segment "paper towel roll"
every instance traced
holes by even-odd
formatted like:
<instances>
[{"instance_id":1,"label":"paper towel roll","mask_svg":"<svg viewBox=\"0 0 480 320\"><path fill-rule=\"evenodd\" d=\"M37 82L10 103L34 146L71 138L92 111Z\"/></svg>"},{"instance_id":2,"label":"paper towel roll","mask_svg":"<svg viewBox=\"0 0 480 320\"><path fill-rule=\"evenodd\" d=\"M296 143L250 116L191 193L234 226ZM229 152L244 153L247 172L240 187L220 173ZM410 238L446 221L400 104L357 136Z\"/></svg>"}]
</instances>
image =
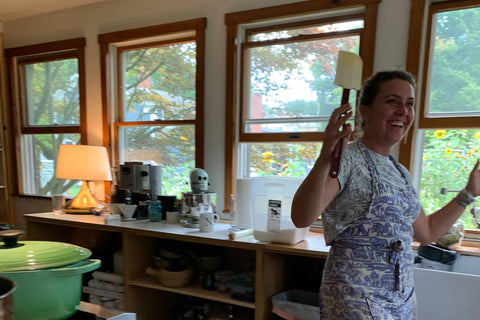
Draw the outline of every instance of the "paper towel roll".
<instances>
[{"instance_id":1,"label":"paper towel roll","mask_svg":"<svg viewBox=\"0 0 480 320\"><path fill-rule=\"evenodd\" d=\"M252 182L250 178L236 179L236 189L237 193L236 200L237 217L236 226L241 229L246 228L253 228L253 212L252 189L251 191Z\"/></svg>"}]
</instances>

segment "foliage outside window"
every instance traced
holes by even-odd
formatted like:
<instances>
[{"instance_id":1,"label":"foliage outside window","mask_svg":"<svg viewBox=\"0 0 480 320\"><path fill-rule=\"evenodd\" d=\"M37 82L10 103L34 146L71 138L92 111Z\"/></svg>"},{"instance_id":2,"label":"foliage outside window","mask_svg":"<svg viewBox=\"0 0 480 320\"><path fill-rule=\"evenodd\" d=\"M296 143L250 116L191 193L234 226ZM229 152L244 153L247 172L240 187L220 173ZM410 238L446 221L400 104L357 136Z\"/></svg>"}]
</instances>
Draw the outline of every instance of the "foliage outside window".
<instances>
[{"instance_id":1,"label":"foliage outside window","mask_svg":"<svg viewBox=\"0 0 480 320\"><path fill-rule=\"evenodd\" d=\"M282 23L274 26L249 28L249 26L243 26L245 37L241 52L244 66L242 93L243 100L241 113L243 124L240 136L240 156L248 160L240 163L247 166L238 169L241 176L283 176L303 178L309 171L319 153L321 146L319 133L324 131L332 111L340 105L342 88L334 84L337 57L339 49L359 54L360 36L363 30L363 19L357 14L334 19L320 19L288 24ZM350 95L350 103L355 107L355 93ZM300 137L305 136L293 143L291 137Z\"/></svg>"},{"instance_id":2,"label":"foliage outside window","mask_svg":"<svg viewBox=\"0 0 480 320\"><path fill-rule=\"evenodd\" d=\"M17 168L20 193L31 195L42 195L63 194L73 198L79 191L78 182L54 178L59 144L79 144L83 142L82 133L84 129L84 117L85 111L83 99L84 91L83 49L85 42L84 38L56 42L55 46L47 44L8 49L6 53L9 63L12 79L15 79L12 94L16 109L15 116L16 150L20 150L16 155L21 167ZM52 47L56 47L56 51L50 51ZM18 95L14 92L23 93Z\"/></svg>"},{"instance_id":3,"label":"foliage outside window","mask_svg":"<svg viewBox=\"0 0 480 320\"><path fill-rule=\"evenodd\" d=\"M421 202L427 213L431 213L450 201L457 191L464 187L475 161L480 158L480 81L480 50L478 43L480 36L480 7L439 9L432 4L431 13L432 20L428 66L428 80L425 84L425 96L419 124L420 133L418 137L423 148L417 153L418 163L421 167L421 174L419 190ZM472 206L466 210L461 218L467 228L475 228L476 224L472 221ZM441 187L453 191L441 195Z\"/></svg>"},{"instance_id":4,"label":"foliage outside window","mask_svg":"<svg viewBox=\"0 0 480 320\"><path fill-rule=\"evenodd\" d=\"M162 186L161 194L179 195L191 189L188 185L190 170L203 164L197 160L204 157L198 140L203 141L203 116L203 55L203 33L204 25L196 30L195 26L204 24L203 19L193 20L192 26L183 27L179 23L176 32L172 32L172 28L164 27L168 32L162 33L162 27L149 27L138 33L125 31L126 37L119 36L123 41L112 44L109 50L117 57L115 67L117 75L113 82L118 93L116 103L112 105L114 134L111 139L114 145L116 164L120 165L126 162L138 161L148 164L161 166ZM109 40L112 36L107 34L99 37L102 42ZM123 33L123 32L114 33L114 37ZM128 34L132 35L130 40Z\"/></svg>"}]
</instances>

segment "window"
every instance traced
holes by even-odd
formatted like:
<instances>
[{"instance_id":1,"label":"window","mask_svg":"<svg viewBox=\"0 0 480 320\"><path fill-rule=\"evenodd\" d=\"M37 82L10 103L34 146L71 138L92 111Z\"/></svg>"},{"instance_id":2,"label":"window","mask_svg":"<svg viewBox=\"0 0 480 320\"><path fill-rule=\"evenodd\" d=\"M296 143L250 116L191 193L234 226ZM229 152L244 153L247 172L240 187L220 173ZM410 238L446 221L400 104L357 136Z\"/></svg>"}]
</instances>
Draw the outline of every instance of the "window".
<instances>
[{"instance_id":1,"label":"window","mask_svg":"<svg viewBox=\"0 0 480 320\"><path fill-rule=\"evenodd\" d=\"M256 19L249 19L242 12L227 14L226 21L234 44L227 53L232 65L226 67L230 72L233 82L227 81L227 117L231 117L231 123L239 123L235 129L227 128L225 200L230 193L234 193L236 178L263 176L294 177L303 178L308 174L320 151L324 131L332 111L340 105L342 88L334 84L337 57L340 49L358 54L363 58L365 75L371 73L375 32L376 1L365 1L365 5L338 5L331 9L332 3L309 3L301 8L295 4L256 10ZM351 93L350 103L355 106L356 95ZM229 203L225 201L225 208L229 208Z\"/></svg>"},{"instance_id":2,"label":"window","mask_svg":"<svg viewBox=\"0 0 480 320\"><path fill-rule=\"evenodd\" d=\"M68 192L67 196L75 196L79 189L74 187L78 181L67 181L55 178L55 165L59 144L75 144L86 143L85 126L85 103L84 54L85 38L75 39L9 49L6 50L11 80L11 95L15 110L14 114L15 132L17 166L18 188L20 193L31 195L41 195L62 194Z\"/></svg>"},{"instance_id":3,"label":"window","mask_svg":"<svg viewBox=\"0 0 480 320\"><path fill-rule=\"evenodd\" d=\"M450 201L455 194L466 185L469 173L480 154L480 87L480 50L478 46L478 40L480 36L480 7L477 0L475 6L471 0L462 2L434 3L430 6L426 52L425 57L426 71L421 85L422 91L419 120L415 146L414 176L416 178L422 204L427 214L433 212ZM472 214L473 206L467 208L461 218L468 230L477 227Z\"/></svg>"},{"instance_id":4,"label":"window","mask_svg":"<svg viewBox=\"0 0 480 320\"><path fill-rule=\"evenodd\" d=\"M99 35L99 41L102 47L103 61L109 54L113 68L109 82L116 95L110 96L111 104L107 106L105 114L111 114L111 127L106 139L112 149L117 166L126 162L137 161L161 166L162 176L162 194L179 195L191 189L185 183L189 178L190 171L196 167L203 167L203 88L204 66L204 31L206 24L205 19L194 19L189 21ZM104 93L109 91L104 88Z\"/></svg>"}]
</instances>

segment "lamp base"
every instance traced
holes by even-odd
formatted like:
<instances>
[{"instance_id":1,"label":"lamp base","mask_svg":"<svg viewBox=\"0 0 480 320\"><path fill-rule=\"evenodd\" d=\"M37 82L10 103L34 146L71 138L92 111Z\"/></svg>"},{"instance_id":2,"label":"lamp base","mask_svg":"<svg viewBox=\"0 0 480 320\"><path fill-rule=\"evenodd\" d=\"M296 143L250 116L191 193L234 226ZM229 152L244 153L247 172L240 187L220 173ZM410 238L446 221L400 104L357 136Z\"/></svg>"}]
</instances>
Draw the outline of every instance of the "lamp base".
<instances>
[{"instance_id":1,"label":"lamp base","mask_svg":"<svg viewBox=\"0 0 480 320\"><path fill-rule=\"evenodd\" d=\"M92 214L92 209L83 209L69 208L65 208L64 212L68 214Z\"/></svg>"},{"instance_id":2,"label":"lamp base","mask_svg":"<svg viewBox=\"0 0 480 320\"><path fill-rule=\"evenodd\" d=\"M95 209L98 205L98 203L94 196L90 193L88 189L88 185L86 181L83 181L82 185L79 192L77 196L70 201L65 207L64 212L70 214L93 214L92 209Z\"/></svg>"}]
</instances>

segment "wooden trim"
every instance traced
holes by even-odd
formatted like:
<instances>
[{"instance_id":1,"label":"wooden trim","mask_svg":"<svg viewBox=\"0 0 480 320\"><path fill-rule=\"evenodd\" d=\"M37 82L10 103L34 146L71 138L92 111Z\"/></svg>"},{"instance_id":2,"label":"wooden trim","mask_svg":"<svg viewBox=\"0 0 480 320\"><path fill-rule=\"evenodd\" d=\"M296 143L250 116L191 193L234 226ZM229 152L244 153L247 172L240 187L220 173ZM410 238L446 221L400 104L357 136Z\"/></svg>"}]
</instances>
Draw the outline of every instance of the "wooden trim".
<instances>
[{"instance_id":1,"label":"wooden trim","mask_svg":"<svg viewBox=\"0 0 480 320\"><path fill-rule=\"evenodd\" d=\"M195 166L201 168L205 168L205 159L204 155L205 143L204 139L205 135L205 29L196 31L196 82L196 108L195 131ZM203 28L206 28L206 22L205 20Z\"/></svg>"},{"instance_id":2,"label":"wooden trim","mask_svg":"<svg viewBox=\"0 0 480 320\"><path fill-rule=\"evenodd\" d=\"M242 99L237 91L238 81L236 77L240 57L237 56L237 46L236 41L238 24L255 22L270 19L279 19L283 17L290 17L295 15L310 14L318 12L360 6L365 6L365 11L363 15L365 23L361 41L360 53L364 64L363 75L370 75L373 69L376 27L378 4L382 0L345 0L341 1L321 0L312 0L288 4L225 14L225 23L227 27L227 33L226 88L226 116L225 123L226 127L225 134L225 177L224 212L229 212L230 208L229 194L235 193L236 169L236 148L238 139L244 139L247 134L241 134L237 118L239 111L238 100ZM259 139L254 141L277 142L281 135L276 137L270 134L248 135L248 139ZM322 138L321 133L301 133L300 140L310 138L316 141Z\"/></svg>"},{"instance_id":3,"label":"wooden trim","mask_svg":"<svg viewBox=\"0 0 480 320\"><path fill-rule=\"evenodd\" d=\"M424 15L426 3L426 0L411 0L409 34L407 55L406 70L412 74L417 80L419 77L422 37L422 30L424 30ZM413 154L414 128L412 127L402 143L399 146L399 162L403 164L408 170L412 170L413 160ZM418 89L417 87L417 92L421 92Z\"/></svg>"},{"instance_id":4,"label":"wooden trim","mask_svg":"<svg viewBox=\"0 0 480 320\"><path fill-rule=\"evenodd\" d=\"M126 30L107 33L102 34L98 35L98 41L101 45L103 43L108 44L127 41L136 39L140 39L166 34L184 31L189 30L201 30L206 28L206 18L197 18L199 19L194 19L171 23L163 24L159 25Z\"/></svg>"},{"instance_id":5,"label":"wooden trim","mask_svg":"<svg viewBox=\"0 0 480 320\"><path fill-rule=\"evenodd\" d=\"M363 65L362 74L362 79L365 79L373 73L374 67L373 69L375 50L375 44L377 25L377 21L378 3L376 2L365 6L364 25L364 29L361 38L359 53L362 58Z\"/></svg>"},{"instance_id":6,"label":"wooden trim","mask_svg":"<svg viewBox=\"0 0 480 320\"><path fill-rule=\"evenodd\" d=\"M58 125L60 126L34 126L22 127L20 132L22 133L20 134L49 134L76 133L81 134L82 128L78 125L66 126L62 126Z\"/></svg>"},{"instance_id":7,"label":"wooden trim","mask_svg":"<svg viewBox=\"0 0 480 320\"><path fill-rule=\"evenodd\" d=\"M479 1L477 0L448 0L450 1L438 2L433 2L430 6L431 9L433 14L435 13L452 10L451 9L453 8L458 9L465 9L469 8L478 7L479 5Z\"/></svg>"},{"instance_id":8,"label":"wooden trim","mask_svg":"<svg viewBox=\"0 0 480 320\"><path fill-rule=\"evenodd\" d=\"M323 25L333 24L338 22L338 17L325 17L304 21L296 21L296 22L280 24L280 25L276 24L271 26L263 26L249 29L245 31L247 39L254 35L260 33L266 33L277 30L280 28L285 29L294 29L298 27L306 28L306 26ZM352 21L360 19L363 19L364 15L363 13L358 13L354 14L342 15L342 21Z\"/></svg>"},{"instance_id":9,"label":"wooden trim","mask_svg":"<svg viewBox=\"0 0 480 320\"><path fill-rule=\"evenodd\" d=\"M295 15L309 14L321 11L325 11L351 7L380 3L382 0L344 0L335 2L331 0L309 0L311 1L306 1L288 4L249 10L225 14L225 24L237 24L248 23L268 19L277 18Z\"/></svg>"},{"instance_id":10,"label":"wooden trim","mask_svg":"<svg viewBox=\"0 0 480 320\"><path fill-rule=\"evenodd\" d=\"M77 54L78 62L79 84L79 96L80 118L80 132L81 136L80 138L81 144L88 145L88 134L87 136L88 129L87 117L86 94L86 73L85 68L86 68L84 47L81 47L76 50Z\"/></svg>"},{"instance_id":11,"label":"wooden trim","mask_svg":"<svg viewBox=\"0 0 480 320\"><path fill-rule=\"evenodd\" d=\"M465 128L463 129L472 128L478 128L480 125L480 120L478 116L473 117L439 118L434 118L420 117L420 123L419 127L422 129L436 129L440 128L444 129Z\"/></svg>"},{"instance_id":12,"label":"wooden trim","mask_svg":"<svg viewBox=\"0 0 480 320\"><path fill-rule=\"evenodd\" d=\"M249 142L253 143L260 142L279 142L284 143L307 142L321 142L324 136L324 132L293 132L291 133L241 133L239 136L239 142Z\"/></svg>"},{"instance_id":13,"label":"wooden trim","mask_svg":"<svg viewBox=\"0 0 480 320\"><path fill-rule=\"evenodd\" d=\"M299 35L294 37L282 39L269 40L263 41L248 41L242 43L242 49L245 50L245 49L277 45L288 44L292 43L310 41L326 39L336 38L359 35L362 33L363 29L354 29L356 30L339 31L335 32L323 33L304 35Z\"/></svg>"},{"instance_id":14,"label":"wooden trim","mask_svg":"<svg viewBox=\"0 0 480 320\"><path fill-rule=\"evenodd\" d=\"M55 52L76 49L86 46L86 41L84 37L78 38L51 42L31 45L19 47L11 48L5 50L5 57L11 57L24 56Z\"/></svg>"},{"instance_id":15,"label":"wooden trim","mask_svg":"<svg viewBox=\"0 0 480 320\"><path fill-rule=\"evenodd\" d=\"M236 150L237 138L237 120L238 106L236 102L237 92L237 80L236 76L237 60L238 60L236 40L237 36L237 26L233 24L229 24L227 27L227 32L226 41L227 45L226 52L226 96L225 104L226 108L225 113L225 163L224 192L225 196L224 203L224 212L228 212L230 208L230 194L236 194L236 185L235 181L236 171L236 163L237 154Z\"/></svg>"}]
</instances>

